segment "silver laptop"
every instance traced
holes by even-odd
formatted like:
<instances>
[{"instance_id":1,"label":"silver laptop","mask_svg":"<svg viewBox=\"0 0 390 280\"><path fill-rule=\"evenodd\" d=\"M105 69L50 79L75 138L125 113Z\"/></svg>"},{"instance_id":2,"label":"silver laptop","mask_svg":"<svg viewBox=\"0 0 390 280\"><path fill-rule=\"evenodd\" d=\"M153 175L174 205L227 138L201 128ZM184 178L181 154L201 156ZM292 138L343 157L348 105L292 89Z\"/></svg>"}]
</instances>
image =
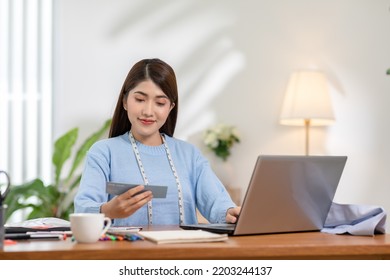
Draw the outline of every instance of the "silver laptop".
<instances>
[{"instance_id":1,"label":"silver laptop","mask_svg":"<svg viewBox=\"0 0 390 280\"><path fill-rule=\"evenodd\" d=\"M242 206L241 212L236 224L210 224L180 225L184 229L201 229L213 232L224 233L231 235L245 235L275 233L317 231L322 229L329 211L347 159L346 156L273 156L259 156L256 163Z\"/></svg>"}]
</instances>

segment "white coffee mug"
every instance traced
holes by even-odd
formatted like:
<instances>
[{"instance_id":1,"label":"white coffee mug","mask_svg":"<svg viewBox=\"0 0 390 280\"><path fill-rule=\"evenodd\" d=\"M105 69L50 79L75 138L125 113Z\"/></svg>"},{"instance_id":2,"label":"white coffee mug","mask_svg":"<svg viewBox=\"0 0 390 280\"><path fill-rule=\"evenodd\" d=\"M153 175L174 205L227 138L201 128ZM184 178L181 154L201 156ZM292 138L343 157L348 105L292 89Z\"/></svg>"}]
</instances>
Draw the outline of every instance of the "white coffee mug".
<instances>
[{"instance_id":1,"label":"white coffee mug","mask_svg":"<svg viewBox=\"0 0 390 280\"><path fill-rule=\"evenodd\" d=\"M71 229L73 236L77 242L84 243L92 243L97 242L102 235L105 234L111 225L111 219L105 216L101 213L75 213L70 215L70 221Z\"/></svg>"}]
</instances>

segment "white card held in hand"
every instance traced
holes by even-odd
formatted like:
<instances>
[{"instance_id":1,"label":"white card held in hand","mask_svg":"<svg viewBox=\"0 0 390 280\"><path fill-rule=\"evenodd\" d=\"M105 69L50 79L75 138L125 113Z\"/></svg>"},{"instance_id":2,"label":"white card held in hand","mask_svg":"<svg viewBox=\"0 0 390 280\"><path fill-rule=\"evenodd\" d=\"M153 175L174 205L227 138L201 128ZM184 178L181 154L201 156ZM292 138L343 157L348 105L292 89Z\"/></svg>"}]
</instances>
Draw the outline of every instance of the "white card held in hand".
<instances>
[{"instance_id":1,"label":"white card held in hand","mask_svg":"<svg viewBox=\"0 0 390 280\"><path fill-rule=\"evenodd\" d=\"M130 189L143 184L129 184L123 183L107 182L106 187L106 192L113 195L119 195L129 190ZM167 186L149 185L145 185L145 187L143 191L140 192L148 191L152 191L153 197L154 198L166 198L167 190Z\"/></svg>"}]
</instances>

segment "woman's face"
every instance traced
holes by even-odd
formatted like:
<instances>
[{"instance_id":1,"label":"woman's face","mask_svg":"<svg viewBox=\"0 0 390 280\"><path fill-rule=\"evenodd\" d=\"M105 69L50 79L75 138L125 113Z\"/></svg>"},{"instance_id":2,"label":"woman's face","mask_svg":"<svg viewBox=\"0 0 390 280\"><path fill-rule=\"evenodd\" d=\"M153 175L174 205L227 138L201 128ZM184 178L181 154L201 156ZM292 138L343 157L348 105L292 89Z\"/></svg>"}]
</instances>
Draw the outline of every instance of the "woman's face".
<instances>
[{"instance_id":1,"label":"woman's face","mask_svg":"<svg viewBox=\"0 0 390 280\"><path fill-rule=\"evenodd\" d=\"M164 124L171 110L175 104L171 103L166 94L151 80L145 80L139 84L129 92L123 104L128 116L130 122L132 126L131 131L136 139L146 145L158 145L162 144L159 130Z\"/></svg>"}]
</instances>

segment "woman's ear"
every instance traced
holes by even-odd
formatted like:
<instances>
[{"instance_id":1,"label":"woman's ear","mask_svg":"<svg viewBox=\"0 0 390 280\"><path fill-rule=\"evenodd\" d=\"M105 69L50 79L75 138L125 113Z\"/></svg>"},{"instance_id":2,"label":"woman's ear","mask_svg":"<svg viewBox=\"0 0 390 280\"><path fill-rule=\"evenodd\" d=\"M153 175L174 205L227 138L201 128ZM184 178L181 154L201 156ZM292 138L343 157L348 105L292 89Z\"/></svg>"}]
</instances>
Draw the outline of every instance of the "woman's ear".
<instances>
[{"instance_id":1,"label":"woman's ear","mask_svg":"<svg viewBox=\"0 0 390 280\"><path fill-rule=\"evenodd\" d=\"M171 111L175 106L175 103L172 102L170 108Z\"/></svg>"},{"instance_id":2,"label":"woman's ear","mask_svg":"<svg viewBox=\"0 0 390 280\"><path fill-rule=\"evenodd\" d=\"M127 111L126 97L125 99L124 97L122 102L124 110Z\"/></svg>"}]
</instances>

